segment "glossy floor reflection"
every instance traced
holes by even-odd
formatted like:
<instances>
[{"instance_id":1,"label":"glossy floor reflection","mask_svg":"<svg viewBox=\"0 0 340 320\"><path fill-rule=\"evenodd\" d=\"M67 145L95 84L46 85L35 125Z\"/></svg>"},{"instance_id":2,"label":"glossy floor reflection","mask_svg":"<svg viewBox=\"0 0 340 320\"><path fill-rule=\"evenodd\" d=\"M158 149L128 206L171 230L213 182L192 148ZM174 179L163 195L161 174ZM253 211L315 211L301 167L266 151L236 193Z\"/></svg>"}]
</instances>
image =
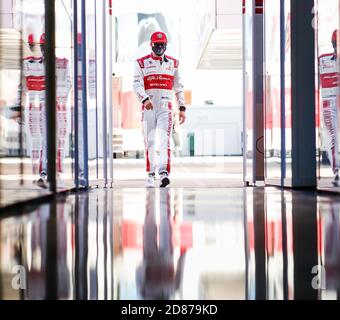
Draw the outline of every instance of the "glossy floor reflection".
<instances>
[{"instance_id":1,"label":"glossy floor reflection","mask_svg":"<svg viewBox=\"0 0 340 320\"><path fill-rule=\"evenodd\" d=\"M326 197L307 192L292 192L269 188L187 189L131 189L97 190L73 195L33 208L27 208L26 212L10 212L0 219L0 299L224 299L340 299L340 200L336 197Z\"/></svg>"}]
</instances>

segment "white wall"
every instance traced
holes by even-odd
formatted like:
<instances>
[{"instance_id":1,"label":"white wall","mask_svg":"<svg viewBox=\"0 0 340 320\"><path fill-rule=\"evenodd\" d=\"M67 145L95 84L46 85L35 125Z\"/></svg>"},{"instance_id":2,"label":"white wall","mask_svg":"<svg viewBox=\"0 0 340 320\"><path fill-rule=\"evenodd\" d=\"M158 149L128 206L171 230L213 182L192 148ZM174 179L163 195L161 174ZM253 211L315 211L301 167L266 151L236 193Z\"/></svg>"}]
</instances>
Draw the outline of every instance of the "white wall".
<instances>
[{"instance_id":1,"label":"white wall","mask_svg":"<svg viewBox=\"0 0 340 320\"><path fill-rule=\"evenodd\" d=\"M229 29L229 28L233 29L242 28L242 0L216 0L216 18L217 28L224 29Z\"/></svg>"},{"instance_id":2,"label":"white wall","mask_svg":"<svg viewBox=\"0 0 340 320\"><path fill-rule=\"evenodd\" d=\"M8 0L4 1L0 1L0 28L13 28L13 1L15 0Z\"/></svg>"},{"instance_id":3,"label":"white wall","mask_svg":"<svg viewBox=\"0 0 340 320\"><path fill-rule=\"evenodd\" d=\"M204 105L206 100L212 100L216 106L230 106L242 108L242 70L197 70L192 73L192 105Z\"/></svg>"},{"instance_id":4,"label":"white wall","mask_svg":"<svg viewBox=\"0 0 340 320\"><path fill-rule=\"evenodd\" d=\"M194 134L195 140L195 156L213 156L236 155L242 155L242 109L238 107L225 107L203 106L201 107L192 107L187 109L187 121L181 128L181 147L183 156L190 156L189 141L189 134Z\"/></svg>"}]
</instances>

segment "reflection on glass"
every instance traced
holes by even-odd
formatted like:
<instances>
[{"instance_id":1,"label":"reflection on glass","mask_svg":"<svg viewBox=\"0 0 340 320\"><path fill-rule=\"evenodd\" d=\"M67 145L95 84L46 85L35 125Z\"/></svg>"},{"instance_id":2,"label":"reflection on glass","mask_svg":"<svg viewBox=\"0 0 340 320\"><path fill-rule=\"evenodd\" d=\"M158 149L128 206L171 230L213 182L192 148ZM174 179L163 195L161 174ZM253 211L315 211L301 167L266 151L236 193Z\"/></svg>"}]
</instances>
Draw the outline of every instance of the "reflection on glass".
<instances>
[{"instance_id":1,"label":"reflection on glass","mask_svg":"<svg viewBox=\"0 0 340 320\"><path fill-rule=\"evenodd\" d=\"M281 59L280 45L281 37L279 36L280 32L280 0L276 0L274 1L269 1L265 3L265 64L266 68L265 77L265 124L266 158L266 179L280 179L281 177L281 154L282 150L281 131L281 81L280 77L281 71L280 67Z\"/></svg>"},{"instance_id":2,"label":"reflection on glass","mask_svg":"<svg viewBox=\"0 0 340 320\"><path fill-rule=\"evenodd\" d=\"M1 189L2 199L2 205L8 204L40 194L48 187L46 181L47 173L46 150L47 152L46 137L45 74L44 59L40 46L44 40L42 36L44 29L44 0L29 1L23 0L14 1L2 2L0 10L1 16L0 32L1 36L0 70L1 132L1 180L6 187Z\"/></svg>"},{"instance_id":3,"label":"reflection on glass","mask_svg":"<svg viewBox=\"0 0 340 320\"><path fill-rule=\"evenodd\" d=\"M56 75L57 79L56 86L56 99L57 135L57 176L59 188L74 187L73 176L73 140L74 132L73 113L73 102L70 95L73 85L73 76L72 55L72 50L71 46L72 40L72 14L71 1L59 0L55 2L56 14Z\"/></svg>"},{"instance_id":4,"label":"reflection on glass","mask_svg":"<svg viewBox=\"0 0 340 320\"><path fill-rule=\"evenodd\" d=\"M83 103L84 97L83 90L86 90L83 86L83 63L86 63L83 58L83 35L79 32L77 37L78 45L78 59L76 63L78 64L78 106L77 104L78 112L78 142L79 150L78 148L79 162L79 175L78 177L80 186L85 187L87 183L86 179L85 166L85 144L86 142L84 138L84 112ZM80 21L78 21L79 25L78 28L80 28ZM79 19L81 15L79 13L78 17ZM78 9L80 13L80 8L78 8Z\"/></svg>"},{"instance_id":5,"label":"reflection on glass","mask_svg":"<svg viewBox=\"0 0 340 320\"><path fill-rule=\"evenodd\" d=\"M340 34L339 27L339 2L335 0L331 0L326 2L317 1L317 21L316 46L318 71L318 77L317 81L318 85L316 98L317 104L317 110L316 114L317 120L317 129L319 129L319 157L320 179L318 183L319 187L339 187L339 148L338 144L339 138L339 119L338 115L339 99L339 61L338 57L339 53L339 38Z\"/></svg>"},{"instance_id":6,"label":"reflection on glass","mask_svg":"<svg viewBox=\"0 0 340 320\"><path fill-rule=\"evenodd\" d=\"M89 143L88 141L89 151L89 178L91 182L97 181L99 177L99 148L98 144L100 143L99 138L99 125L98 123L99 119L97 99L97 64L96 66L97 60L97 38L96 31L97 33L96 16L96 1L87 1L86 5L87 37L87 82L88 98L87 102L88 108L88 135Z\"/></svg>"},{"instance_id":7,"label":"reflection on glass","mask_svg":"<svg viewBox=\"0 0 340 320\"><path fill-rule=\"evenodd\" d=\"M253 110L252 106L253 104L253 74L252 70L253 56L252 47L253 49L253 40L251 35L253 34L253 19L254 19L252 11L253 5L253 0L246 3L246 11L244 15L245 23L245 29L244 33L245 37L245 99L245 112L246 116L245 123L246 147L245 145L246 155L246 172L244 173L247 181L252 182L253 178L252 177L253 159L254 155L253 144Z\"/></svg>"},{"instance_id":8,"label":"reflection on glass","mask_svg":"<svg viewBox=\"0 0 340 320\"><path fill-rule=\"evenodd\" d=\"M292 165L291 161L292 151L292 110L291 83L292 79L291 78L291 5L289 1L284 1L285 19L285 55L284 59L285 63L285 75L284 79L285 83L285 137L285 155L286 159L285 172L286 174L284 178L287 178L288 180L292 179Z\"/></svg>"},{"instance_id":9,"label":"reflection on glass","mask_svg":"<svg viewBox=\"0 0 340 320\"><path fill-rule=\"evenodd\" d=\"M35 183L44 188L47 188L47 142L46 122L45 85L45 53L44 49L45 39L44 34L40 34L38 42L35 41L34 34L29 34L28 39L29 49L28 56L23 59L23 70L24 84L23 82L24 105L27 98L28 101L28 122L30 147L30 151L32 163L32 173L36 178Z\"/></svg>"},{"instance_id":10,"label":"reflection on glass","mask_svg":"<svg viewBox=\"0 0 340 320\"><path fill-rule=\"evenodd\" d=\"M28 40L32 55L24 58L23 65L23 73L24 79L23 92L27 95L29 102L29 126L31 146L32 169L33 175L38 176L35 181L41 188L47 188L47 137L46 126L45 83L45 34L42 34L38 44L34 42L33 34L30 34ZM63 167L67 129L67 109L66 105L71 87L71 83L69 65L69 60L65 58L60 58L56 57L56 83L57 133L57 169L59 174L63 172ZM39 44L41 56L37 56L37 52L35 48Z\"/></svg>"}]
</instances>

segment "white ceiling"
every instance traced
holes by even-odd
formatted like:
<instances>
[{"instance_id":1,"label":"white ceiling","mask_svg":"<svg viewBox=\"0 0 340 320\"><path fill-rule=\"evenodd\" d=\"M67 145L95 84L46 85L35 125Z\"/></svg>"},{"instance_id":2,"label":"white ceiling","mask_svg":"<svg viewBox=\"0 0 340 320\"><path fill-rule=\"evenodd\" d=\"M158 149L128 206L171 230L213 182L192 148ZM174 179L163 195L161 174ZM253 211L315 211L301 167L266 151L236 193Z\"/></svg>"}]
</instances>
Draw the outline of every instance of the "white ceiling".
<instances>
[{"instance_id":1,"label":"white ceiling","mask_svg":"<svg viewBox=\"0 0 340 320\"><path fill-rule=\"evenodd\" d=\"M197 68L200 69L225 70L237 70L242 69L242 0L215 0L215 28L211 31L204 47L202 47L202 51Z\"/></svg>"},{"instance_id":2,"label":"white ceiling","mask_svg":"<svg viewBox=\"0 0 340 320\"><path fill-rule=\"evenodd\" d=\"M235 70L242 69L242 29L233 29L214 29L211 33L202 52L197 68L201 70L209 69L216 70L223 70L230 69Z\"/></svg>"}]
</instances>

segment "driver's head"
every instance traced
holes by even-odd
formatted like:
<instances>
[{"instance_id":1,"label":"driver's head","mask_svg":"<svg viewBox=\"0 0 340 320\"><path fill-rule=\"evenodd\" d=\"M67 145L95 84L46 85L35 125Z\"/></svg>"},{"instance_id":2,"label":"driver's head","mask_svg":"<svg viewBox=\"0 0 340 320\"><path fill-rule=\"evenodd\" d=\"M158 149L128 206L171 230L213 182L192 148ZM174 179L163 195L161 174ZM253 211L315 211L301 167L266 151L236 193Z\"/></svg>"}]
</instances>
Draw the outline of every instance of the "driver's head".
<instances>
[{"instance_id":1,"label":"driver's head","mask_svg":"<svg viewBox=\"0 0 340 320\"><path fill-rule=\"evenodd\" d=\"M158 56L163 56L167 48L167 37L165 34L165 33L158 31L159 32L154 32L151 36L151 47L154 54Z\"/></svg>"},{"instance_id":2,"label":"driver's head","mask_svg":"<svg viewBox=\"0 0 340 320\"><path fill-rule=\"evenodd\" d=\"M41 52L43 57L45 57L45 33L43 33L40 38L39 44L40 46Z\"/></svg>"},{"instance_id":3,"label":"driver's head","mask_svg":"<svg viewBox=\"0 0 340 320\"><path fill-rule=\"evenodd\" d=\"M334 50L337 51L337 48L338 40L340 36L340 31L339 29L335 29L337 30L334 30L332 34L332 38L331 40Z\"/></svg>"}]
</instances>

